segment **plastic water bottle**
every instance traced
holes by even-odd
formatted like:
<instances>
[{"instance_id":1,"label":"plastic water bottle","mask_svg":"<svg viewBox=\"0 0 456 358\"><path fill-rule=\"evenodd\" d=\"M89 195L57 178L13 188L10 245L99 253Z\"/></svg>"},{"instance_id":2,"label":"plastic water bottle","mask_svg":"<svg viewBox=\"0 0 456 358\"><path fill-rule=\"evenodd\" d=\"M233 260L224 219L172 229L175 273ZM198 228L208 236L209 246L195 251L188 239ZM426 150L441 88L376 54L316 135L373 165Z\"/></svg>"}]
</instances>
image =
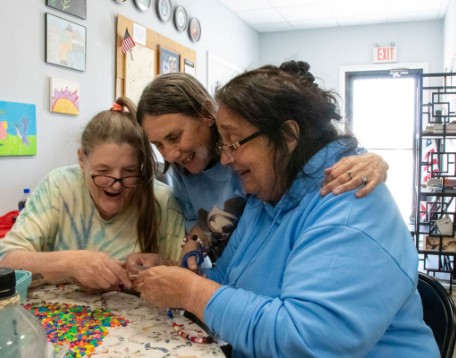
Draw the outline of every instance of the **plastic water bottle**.
<instances>
[{"instance_id":1,"label":"plastic water bottle","mask_svg":"<svg viewBox=\"0 0 456 358\"><path fill-rule=\"evenodd\" d=\"M30 313L20 306L20 299L19 295L16 291L16 279L14 270L8 268L0 267L0 357L5 358L30 358L28 357L44 358L48 357L48 346L46 332L39 320Z\"/></svg>"},{"instance_id":2,"label":"plastic water bottle","mask_svg":"<svg viewBox=\"0 0 456 358\"><path fill-rule=\"evenodd\" d=\"M30 196L30 190L29 188L25 188L24 190L23 188L23 194L21 198L18 203L18 209L19 211L23 209L25 206L27 201Z\"/></svg>"}]
</instances>

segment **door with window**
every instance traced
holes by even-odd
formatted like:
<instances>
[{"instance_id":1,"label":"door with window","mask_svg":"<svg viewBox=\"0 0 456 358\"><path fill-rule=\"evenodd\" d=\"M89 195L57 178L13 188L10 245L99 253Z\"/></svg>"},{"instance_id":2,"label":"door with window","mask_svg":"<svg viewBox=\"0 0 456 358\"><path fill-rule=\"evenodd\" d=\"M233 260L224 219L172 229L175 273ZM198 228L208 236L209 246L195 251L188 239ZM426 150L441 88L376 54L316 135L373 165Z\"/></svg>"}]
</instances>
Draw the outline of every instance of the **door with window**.
<instances>
[{"instance_id":1,"label":"door with window","mask_svg":"<svg viewBox=\"0 0 456 358\"><path fill-rule=\"evenodd\" d=\"M386 183L398 206L406 223L413 222L415 196L414 191L415 176L414 164L416 132L419 99L419 89L421 70L384 71L352 72L346 72L346 105L347 123L353 131L361 146L365 147L368 151L376 153L383 157L389 165L388 178Z\"/></svg>"}]
</instances>

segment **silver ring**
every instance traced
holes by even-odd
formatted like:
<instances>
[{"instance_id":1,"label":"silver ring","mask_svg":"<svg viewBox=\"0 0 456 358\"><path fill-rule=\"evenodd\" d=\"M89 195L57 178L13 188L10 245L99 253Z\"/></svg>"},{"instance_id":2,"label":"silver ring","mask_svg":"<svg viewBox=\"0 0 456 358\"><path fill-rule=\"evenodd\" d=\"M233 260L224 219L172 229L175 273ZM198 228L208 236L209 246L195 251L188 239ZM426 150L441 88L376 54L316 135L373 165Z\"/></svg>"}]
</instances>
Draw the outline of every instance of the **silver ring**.
<instances>
[{"instance_id":1,"label":"silver ring","mask_svg":"<svg viewBox=\"0 0 456 358\"><path fill-rule=\"evenodd\" d=\"M348 170L344 173L348 174L351 179L353 179L353 175L351 171L352 170Z\"/></svg>"},{"instance_id":2,"label":"silver ring","mask_svg":"<svg viewBox=\"0 0 456 358\"><path fill-rule=\"evenodd\" d=\"M363 186L367 184L367 178L366 176L362 176L361 179L361 185L363 185Z\"/></svg>"}]
</instances>

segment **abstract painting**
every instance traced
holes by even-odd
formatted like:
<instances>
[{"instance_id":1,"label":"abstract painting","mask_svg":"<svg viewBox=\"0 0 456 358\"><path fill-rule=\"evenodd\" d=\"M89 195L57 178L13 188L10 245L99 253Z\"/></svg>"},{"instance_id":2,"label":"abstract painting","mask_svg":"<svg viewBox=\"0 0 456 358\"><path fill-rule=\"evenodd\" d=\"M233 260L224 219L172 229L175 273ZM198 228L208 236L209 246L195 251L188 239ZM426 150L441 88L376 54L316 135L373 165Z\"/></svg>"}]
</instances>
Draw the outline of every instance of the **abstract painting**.
<instances>
[{"instance_id":1,"label":"abstract painting","mask_svg":"<svg viewBox=\"0 0 456 358\"><path fill-rule=\"evenodd\" d=\"M0 101L0 156L27 156L36 155L36 106L32 104L19 103L13 102Z\"/></svg>"},{"instance_id":2,"label":"abstract painting","mask_svg":"<svg viewBox=\"0 0 456 358\"><path fill-rule=\"evenodd\" d=\"M53 112L62 113L72 115L79 115L80 111L79 106L79 83L57 78L50 78L50 111Z\"/></svg>"}]
</instances>

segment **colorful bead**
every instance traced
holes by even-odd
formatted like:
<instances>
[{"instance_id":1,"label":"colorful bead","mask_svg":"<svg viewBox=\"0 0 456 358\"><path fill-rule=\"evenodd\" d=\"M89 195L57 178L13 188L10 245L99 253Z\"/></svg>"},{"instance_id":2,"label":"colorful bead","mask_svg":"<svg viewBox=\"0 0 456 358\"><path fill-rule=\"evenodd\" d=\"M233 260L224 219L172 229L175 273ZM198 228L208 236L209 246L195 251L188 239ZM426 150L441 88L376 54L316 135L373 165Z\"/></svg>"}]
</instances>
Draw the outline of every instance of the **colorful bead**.
<instances>
[{"instance_id":1,"label":"colorful bead","mask_svg":"<svg viewBox=\"0 0 456 358\"><path fill-rule=\"evenodd\" d=\"M59 352L65 345L69 346L69 350L65 357L74 357L91 356L94 352L96 347L101 344L103 339L108 333L107 327L127 326L129 322L123 316L112 314L108 308L95 308L93 309L89 306L58 303L49 303L42 301L38 303L25 304L24 307L41 320L43 326L46 330L48 341L54 344L55 352Z\"/></svg>"}]
</instances>

